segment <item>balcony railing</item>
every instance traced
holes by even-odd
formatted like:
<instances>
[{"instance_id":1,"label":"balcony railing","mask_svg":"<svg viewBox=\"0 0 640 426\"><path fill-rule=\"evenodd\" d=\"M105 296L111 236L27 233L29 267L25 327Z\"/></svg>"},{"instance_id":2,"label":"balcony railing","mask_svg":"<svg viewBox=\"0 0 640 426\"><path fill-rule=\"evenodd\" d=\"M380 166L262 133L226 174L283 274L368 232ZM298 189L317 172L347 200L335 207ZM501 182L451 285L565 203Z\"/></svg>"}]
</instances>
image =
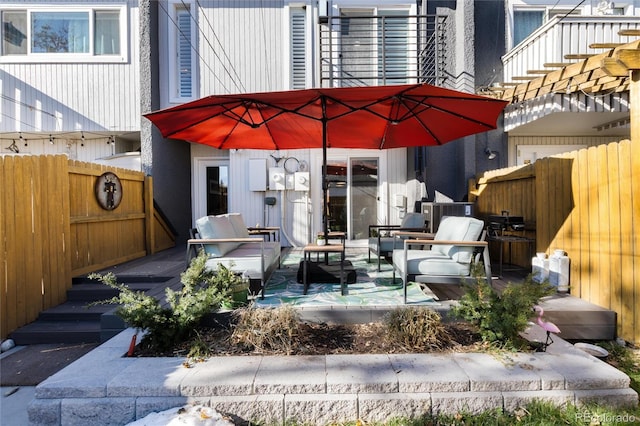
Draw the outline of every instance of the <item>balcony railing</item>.
<instances>
[{"instance_id":1,"label":"balcony railing","mask_svg":"<svg viewBox=\"0 0 640 426\"><path fill-rule=\"evenodd\" d=\"M321 83L322 87L368 86L424 82L442 86L445 82L446 46L445 16L427 15L411 16L407 15L375 16L350 15L346 16L320 18L320 41Z\"/></svg>"},{"instance_id":2,"label":"balcony railing","mask_svg":"<svg viewBox=\"0 0 640 426\"><path fill-rule=\"evenodd\" d=\"M626 43L633 41L627 36L622 36L617 33L621 30L640 29L640 17L630 16L566 16L561 18L555 17L539 28L516 46L502 58L503 64L503 82L514 82L514 77L539 77L534 70L540 71L549 70L557 69L560 65L574 62L581 57L568 55L575 55L596 54L603 53L604 49L596 49L589 46L598 43Z\"/></svg>"}]
</instances>

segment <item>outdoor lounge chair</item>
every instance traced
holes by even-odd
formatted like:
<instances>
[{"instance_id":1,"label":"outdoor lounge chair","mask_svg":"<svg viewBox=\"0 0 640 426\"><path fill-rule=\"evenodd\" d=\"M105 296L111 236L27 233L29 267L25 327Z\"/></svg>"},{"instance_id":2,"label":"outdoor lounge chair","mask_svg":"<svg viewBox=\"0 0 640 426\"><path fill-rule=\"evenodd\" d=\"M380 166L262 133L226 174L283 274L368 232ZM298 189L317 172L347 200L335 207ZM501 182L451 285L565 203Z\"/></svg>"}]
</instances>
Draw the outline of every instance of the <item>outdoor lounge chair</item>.
<instances>
[{"instance_id":1,"label":"outdoor lounge chair","mask_svg":"<svg viewBox=\"0 0 640 426\"><path fill-rule=\"evenodd\" d=\"M401 249L403 246L402 236L397 238L391 235L391 232L403 231L412 232L412 231L419 232L425 230L425 216L421 213L407 213L404 217L400 225L369 225L369 239L368 244L369 248L368 255L368 261L371 262L371 252L377 256L377 270L380 271L380 257L390 257L394 249ZM378 235L373 236L374 232Z\"/></svg>"},{"instance_id":2,"label":"outdoor lounge chair","mask_svg":"<svg viewBox=\"0 0 640 426\"><path fill-rule=\"evenodd\" d=\"M261 297L264 298L266 283L273 271L278 268L280 264L281 250L280 241L266 241L262 236L250 237L248 229L241 215L236 213L214 216L207 216L200 218L196 221L197 235L187 241L187 266L195 249L203 248L208 257L206 264L207 269L216 270L220 264L237 274L246 274L250 280L260 282Z\"/></svg>"},{"instance_id":3,"label":"outdoor lounge chair","mask_svg":"<svg viewBox=\"0 0 640 426\"><path fill-rule=\"evenodd\" d=\"M491 284L491 271L488 244L485 240L484 222L471 217L458 217L451 216L442 218L438 230L433 239L421 238L409 238L404 240L403 248L393 250L393 276L395 281L396 270L403 279L405 303L406 303L407 284L409 280L424 283L452 283L459 284L462 280L473 278L471 265L475 261L482 259L487 280Z\"/></svg>"}]
</instances>

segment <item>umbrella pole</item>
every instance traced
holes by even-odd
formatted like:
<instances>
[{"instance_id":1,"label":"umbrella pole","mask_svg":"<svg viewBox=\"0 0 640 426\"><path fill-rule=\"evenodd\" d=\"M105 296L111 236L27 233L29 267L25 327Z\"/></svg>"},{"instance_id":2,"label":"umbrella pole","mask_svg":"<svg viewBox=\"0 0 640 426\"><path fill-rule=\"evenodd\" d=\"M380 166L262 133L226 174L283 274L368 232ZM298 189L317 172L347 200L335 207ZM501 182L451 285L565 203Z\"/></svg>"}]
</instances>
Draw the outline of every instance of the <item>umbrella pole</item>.
<instances>
[{"instance_id":1,"label":"umbrella pole","mask_svg":"<svg viewBox=\"0 0 640 426\"><path fill-rule=\"evenodd\" d=\"M327 127L326 104L326 98L322 97L322 146L322 154L323 158L322 171L323 204L323 232L325 241L328 241L328 214L327 210L328 208L327 195L328 191L327 172Z\"/></svg>"}]
</instances>

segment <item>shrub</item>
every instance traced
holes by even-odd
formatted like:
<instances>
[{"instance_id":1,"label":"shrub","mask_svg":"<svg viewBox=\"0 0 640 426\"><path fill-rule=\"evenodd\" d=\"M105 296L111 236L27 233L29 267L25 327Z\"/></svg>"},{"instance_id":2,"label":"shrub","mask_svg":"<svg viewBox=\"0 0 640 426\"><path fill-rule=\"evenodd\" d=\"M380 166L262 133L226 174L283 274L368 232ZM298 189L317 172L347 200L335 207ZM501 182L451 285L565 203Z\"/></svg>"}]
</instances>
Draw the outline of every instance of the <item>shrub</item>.
<instances>
[{"instance_id":1,"label":"shrub","mask_svg":"<svg viewBox=\"0 0 640 426\"><path fill-rule=\"evenodd\" d=\"M478 269L474 270L475 282L467 286L458 306L452 308L452 314L465 320L478 327L481 338L485 341L517 346L519 334L525 330L532 315L532 308L542 297L552 294L556 289L547 282L536 283L530 274L522 284L509 283L500 295L489 283Z\"/></svg>"},{"instance_id":2,"label":"shrub","mask_svg":"<svg viewBox=\"0 0 640 426\"><path fill-rule=\"evenodd\" d=\"M202 251L191 263L188 269L181 274L182 289L176 292L167 287L165 295L167 306L162 306L159 300L140 291L134 291L123 284L117 283L116 277L112 272L104 275L91 274L89 278L98 280L109 287L119 290L119 295L107 300L96 303L111 303L120 305L115 311L129 326L148 331L143 338L143 342L153 349L166 350L176 343L189 337L204 315L218 310L222 301L231 299L231 287L242 279L221 265L216 272L205 269L206 255Z\"/></svg>"},{"instance_id":3,"label":"shrub","mask_svg":"<svg viewBox=\"0 0 640 426\"><path fill-rule=\"evenodd\" d=\"M389 338L407 350L427 350L442 349L450 344L450 340L446 330L441 321L440 315L432 309L422 306L409 306L395 309L385 315L383 320Z\"/></svg>"},{"instance_id":4,"label":"shrub","mask_svg":"<svg viewBox=\"0 0 640 426\"><path fill-rule=\"evenodd\" d=\"M293 341L296 336L299 325L299 317L295 309L288 305L284 305L273 309L249 307L239 309L234 312L236 326L231 337L233 343L261 351L273 351L282 353L291 354L293 346Z\"/></svg>"}]
</instances>

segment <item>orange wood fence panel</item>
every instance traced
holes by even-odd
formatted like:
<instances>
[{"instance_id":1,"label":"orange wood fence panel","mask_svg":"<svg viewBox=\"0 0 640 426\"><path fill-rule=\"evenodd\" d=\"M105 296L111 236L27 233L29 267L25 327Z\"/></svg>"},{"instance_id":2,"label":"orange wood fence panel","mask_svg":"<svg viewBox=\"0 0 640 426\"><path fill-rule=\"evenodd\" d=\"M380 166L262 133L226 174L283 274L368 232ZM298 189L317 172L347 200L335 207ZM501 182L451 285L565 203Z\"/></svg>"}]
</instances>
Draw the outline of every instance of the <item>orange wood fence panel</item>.
<instances>
[{"instance_id":1,"label":"orange wood fence panel","mask_svg":"<svg viewBox=\"0 0 640 426\"><path fill-rule=\"evenodd\" d=\"M161 220L153 209L152 179L139 172L70 160L64 155L53 156L0 156L0 181L2 185L0 195L0 338L6 338L10 332L35 320L40 312L66 301L66 292L71 287L72 277L82 275L174 246L175 238L168 225ZM95 188L97 177L108 171L115 173L122 183L122 199L119 206L112 210L102 209L96 199Z\"/></svg>"},{"instance_id":2,"label":"orange wood fence panel","mask_svg":"<svg viewBox=\"0 0 640 426\"><path fill-rule=\"evenodd\" d=\"M640 146L627 140L537 160L533 165L490 171L476 178L476 187L469 192L476 201L476 213L481 217L507 210L512 214L534 219L536 251L551 254L556 248L566 251L570 259L570 294L617 312L617 333L625 339L636 343L640 342ZM528 266L525 254L514 252L514 262L522 266Z\"/></svg>"}]
</instances>

